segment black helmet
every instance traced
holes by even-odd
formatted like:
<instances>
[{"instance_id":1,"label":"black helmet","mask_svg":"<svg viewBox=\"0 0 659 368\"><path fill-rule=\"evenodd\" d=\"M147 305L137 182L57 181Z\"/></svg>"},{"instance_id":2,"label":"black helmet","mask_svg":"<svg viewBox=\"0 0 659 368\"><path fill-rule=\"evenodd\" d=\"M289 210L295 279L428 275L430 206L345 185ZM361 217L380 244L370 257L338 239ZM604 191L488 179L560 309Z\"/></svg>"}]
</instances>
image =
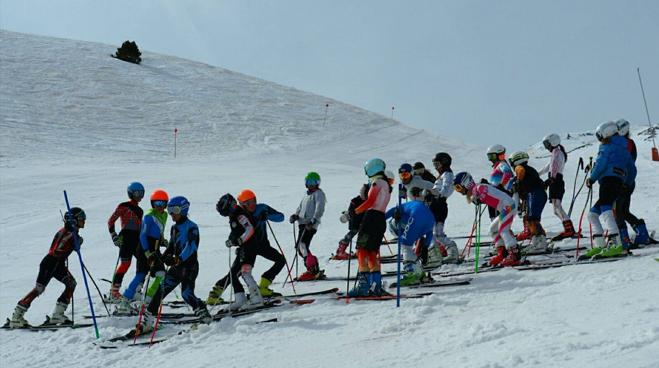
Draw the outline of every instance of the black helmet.
<instances>
[{"instance_id":1,"label":"black helmet","mask_svg":"<svg viewBox=\"0 0 659 368\"><path fill-rule=\"evenodd\" d=\"M450 166L452 162L452 158L451 157L448 153L444 152L438 152L433 160L433 163L439 163L443 166L445 167L449 167Z\"/></svg>"},{"instance_id":2,"label":"black helmet","mask_svg":"<svg viewBox=\"0 0 659 368\"><path fill-rule=\"evenodd\" d=\"M65 226L70 230L74 229L78 227L78 221L86 221L86 216L85 211L78 207L74 207L69 210L71 211L66 212L64 218Z\"/></svg>"},{"instance_id":3,"label":"black helmet","mask_svg":"<svg viewBox=\"0 0 659 368\"><path fill-rule=\"evenodd\" d=\"M230 194L228 193L220 197L216 205L216 209L219 214L224 217L228 216L233 212L237 205L236 199Z\"/></svg>"},{"instance_id":4,"label":"black helmet","mask_svg":"<svg viewBox=\"0 0 659 368\"><path fill-rule=\"evenodd\" d=\"M415 171L421 169L425 169L425 167L423 163L421 162L416 162L415 164L414 162L413 168Z\"/></svg>"}]
</instances>

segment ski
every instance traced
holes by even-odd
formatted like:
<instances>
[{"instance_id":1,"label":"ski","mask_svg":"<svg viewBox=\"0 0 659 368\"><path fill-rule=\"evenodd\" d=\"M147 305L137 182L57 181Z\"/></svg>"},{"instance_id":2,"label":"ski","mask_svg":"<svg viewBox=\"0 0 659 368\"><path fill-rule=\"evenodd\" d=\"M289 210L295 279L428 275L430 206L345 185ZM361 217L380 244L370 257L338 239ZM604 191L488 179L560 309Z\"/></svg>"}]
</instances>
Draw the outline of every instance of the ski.
<instances>
[{"instance_id":1,"label":"ski","mask_svg":"<svg viewBox=\"0 0 659 368\"><path fill-rule=\"evenodd\" d=\"M46 320L42 325L29 325L22 327L13 329L9 327L10 321L7 317L6 323L0 328L4 329L15 330L40 331L53 330L51 331L68 328L73 329L90 327L94 325L92 323L88 323L60 324L53 324L49 323L49 316Z\"/></svg>"},{"instance_id":2,"label":"ski","mask_svg":"<svg viewBox=\"0 0 659 368\"><path fill-rule=\"evenodd\" d=\"M425 281L410 285L401 285L401 287L416 288L428 288L441 287L452 286L469 285L474 278L468 277L470 278L465 278L437 280L430 279L429 281ZM393 288L397 287L397 283L392 283L389 288Z\"/></svg>"},{"instance_id":3,"label":"ski","mask_svg":"<svg viewBox=\"0 0 659 368\"><path fill-rule=\"evenodd\" d=\"M180 335L190 330L191 329L185 329L165 337L159 337L151 341L151 337L152 331L136 337L135 335L136 331L133 329L125 334L99 342L92 343L102 349L117 349L121 347L142 346L156 344L167 340L172 337ZM156 333L160 332L162 330L158 330Z\"/></svg>"},{"instance_id":4,"label":"ski","mask_svg":"<svg viewBox=\"0 0 659 368\"><path fill-rule=\"evenodd\" d=\"M261 311L279 307L282 306L281 301L277 300L264 303L264 305L249 309L234 311L222 310L212 316L213 321L218 321L226 317L231 317L233 318L253 314ZM192 315L181 318L175 319L161 319L160 323L165 324L183 324L202 323L201 319L196 316Z\"/></svg>"},{"instance_id":5,"label":"ski","mask_svg":"<svg viewBox=\"0 0 659 368\"><path fill-rule=\"evenodd\" d=\"M396 300L398 296L394 295L387 294L387 295L378 296L374 295L370 296L363 296L351 297L344 295L336 297L337 300L344 300L349 301L353 300L364 301L379 301ZM401 294L400 297L402 299L415 299L422 298L429 295L432 295L432 292L423 292L425 293L409 294Z\"/></svg>"}]
</instances>

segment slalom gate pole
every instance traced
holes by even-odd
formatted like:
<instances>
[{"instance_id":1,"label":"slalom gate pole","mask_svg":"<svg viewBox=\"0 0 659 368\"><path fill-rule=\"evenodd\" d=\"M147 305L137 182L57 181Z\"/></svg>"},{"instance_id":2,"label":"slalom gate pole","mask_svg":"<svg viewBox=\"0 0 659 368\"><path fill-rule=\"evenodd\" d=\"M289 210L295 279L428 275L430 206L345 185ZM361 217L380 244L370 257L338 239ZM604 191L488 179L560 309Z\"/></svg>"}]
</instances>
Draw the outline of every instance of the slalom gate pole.
<instances>
[{"instance_id":1,"label":"slalom gate pole","mask_svg":"<svg viewBox=\"0 0 659 368\"><path fill-rule=\"evenodd\" d=\"M74 248L78 256L80 264L89 304L94 325L96 338L100 338L98 327L91 297L88 285L86 274L84 268L84 263L81 255L79 242L78 237L77 220L76 224L73 228L73 236ZM68 197L66 190L63 190L64 197L67 208L67 212L72 216L71 209L69 202ZM73 302L73 296L72 299Z\"/></svg>"},{"instance_id":2,"label":"slalom gate pole","mask_svg":"<svg viewBox=\"0 0 659 368\"><path fill-rule=\"evenodd\" d=\"M579 156L579 159L575 176L573 184L573 191L572 198L568 212L568 218L571 217L571 213L577 196L578 196L578 192L576 190L577 180L579 173L584 167L583 158ZM581 189L580 187L579 192Z\"/></svg>"},{"instance_id":3,"label":"slalom gate pole","mask_svg":"<svg viewBox=\"0 0 659 368\"><path fill-rule=\"evenodd\" d=\"M480 210L480 206L482 205L478 205L477 210L478 208L478 215L477 228L476 241L475 262L475 273L478 273L479 263L480 250L481 240L481 223L482 213Z\"/></svg>"},{"instance_id":4,"label":"slalom gate pole","mask_svg":"<svg viewBox=\"0 0 659 368\"><path fill-rule=\"evenodd\" d=\"M349 284L350 280L351 262L352 256L352 239L351 237L349 244L349 253L348 251L349 256L348 261L348 268L346 282L346 296L350 289L350 288Z\"/></svg>"},{"instance_id":5,"label":"slalom gate pole","mask_svg":"<svg viewBox=\"0 0 659 368\"><path fill-rule=\"evenodd\" d=\"M401 237L400 234L397 238L397 285L396 304L396 308L400 307L400 298L401 268ZM399 182L398 189L398 199L397 210L400 215L402 200L402 195L401 193L403 189L403 185ZM396 225L400 226L397 220ZM392 109L392 116L393 114L393 107Z\"/></svg>"},{"instance_id":6,"label":"slalom gate pole","mask_svg":"<svg viewBox=\"0 0 659 368\"><path fill-rule=\"evenodd\" d=\"M592 192L592 188L589 188L587 196L584 207L581 213L579 221L577 237L577 243L575 257L575 261L579 259L580 242L582 235L582 228L583 220L585 212L588 207L589 197L590 197ZM592 249L592 245L591 243L591 247Z\"/></svg>"},{"instance_id":7,"label":"slalom gate pole","mask_svg":"<svg viewBox=\"0 0 659 368\"><path fill-rule=\"evenodd\" d=\"M644 103L646 114L648 121L649 129L649 133L652 139L653 144L653 148L651 150L651 157L653 161L659 161L659 151L656 144L654 136L655 130L652 126L649 111L647 105L647 103L640 72L640 68L637 67L637 72L640 86Z\"/></svg>"},{"instance_id":8,"label":"slalom gate pole","mask_svg":"<svg viewBox=\"0 0 659 368\"><path fill-rule=\"evenodd\" d=\"M108 315L108 317L111 317L111 313L110 313L106 303L100 290L100 289L95 281L93 277L89 271L86 266L83 266L85 271L87 272L87 274L95 287L104 306Z\"/></svg>"},{"instance_id":9,"label":"slalom gate pole","mask_svg":"<svg viewBox=\"0 0 659 368\"><path fill-rule=\"evenodd\" d=\"M281 247L278 241L269 221L266 220L266 223L277 245L280 252L284 258L285 259L285 263L288 273L289 278L291 275L291 269L286 258L282 248ZM297 294L294 285L293 281L291 281L291 284L294 294L298 295ZM285 282L284 285L285 287Z\"/></svg>"}]
</instances>

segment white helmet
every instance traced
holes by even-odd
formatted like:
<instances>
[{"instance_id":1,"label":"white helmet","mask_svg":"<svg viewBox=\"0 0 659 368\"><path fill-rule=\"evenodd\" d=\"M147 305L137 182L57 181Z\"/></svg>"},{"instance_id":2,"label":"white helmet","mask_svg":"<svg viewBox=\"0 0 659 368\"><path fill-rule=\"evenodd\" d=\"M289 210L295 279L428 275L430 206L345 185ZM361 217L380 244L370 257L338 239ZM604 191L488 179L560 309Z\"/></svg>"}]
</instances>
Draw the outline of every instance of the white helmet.
<instances>
[{"instance_id":1,"label":"white helmet","mask_svg":"<svg viewBox=\"0 0 659 368\"><path fill-rule=\"evenodd\" d=\"M596 130L596 136L599 141L609 138L616 134L618 134L618 127L616 123L612 121L608 121L599 125Z\"/></svg>"},{"instance_id":2,"label":"white helmet","mask_svg":"<svg viewBox=\"0 0 659 368\"><path fill-rule=\"evenodd\" d=\"M519 151L512 154L510 159L509 160L512 165L515 166L528 162L529 158L529 154L523 151Z\"/></svg>"},{"instance_id":3,"label":"white helmet","mask_svg":"<svg viewBox=\"0 0 659 368\"><path fill-rule=\"evenodd\" d=\"M506 150L505 147L499 144L497 144L490 146L487 150L486 154L491 154L495 153L496 154L505 153Z\"/></svg>"},{"instance_id":4,"label":"white helmet","mask_svg":"<svg viewBox=\"0 0 659 368\"><path fill-rule=\"evenodd\" d=\"M395 181L395 176L392 171L387 169L384 172L386 179L389 183L392 186Z\"/></svg>"},{"instance_id":5,"label":"white helmet","mask_svg":"<svg viewBox=\"0 0 659 368\"><path fill-rule=\"evenodd\" d=\"M548 135L543 138L543 144L546 149L550 149L551 148L556 147L561 143L560 136L556 134L553 133Z\"/></svg>"},{"instance_id":6,"label":"white helmet","mask_svg":"<svg viewBox=\"0 0 659 368\"><path fill-rule=\"evenodd\" d=\"M625 119L621 119L616 122L618 130L618 134L622 136L628 136L630 127L630 123L626 120Z\"/></svg>"}]
</instances>

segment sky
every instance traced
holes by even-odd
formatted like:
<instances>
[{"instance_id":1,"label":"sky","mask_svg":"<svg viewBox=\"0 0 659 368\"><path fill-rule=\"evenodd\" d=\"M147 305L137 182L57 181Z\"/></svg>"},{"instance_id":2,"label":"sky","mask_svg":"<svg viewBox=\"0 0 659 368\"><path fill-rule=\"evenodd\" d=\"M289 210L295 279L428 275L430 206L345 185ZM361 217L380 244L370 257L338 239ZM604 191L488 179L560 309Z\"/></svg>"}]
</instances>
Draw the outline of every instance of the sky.
<instances>
[{"instance_id":1,"label":"sky","mask_svg":"<svg viewBox=\"0 0 659 368\"><path fill-rule=\"evenodd\" d=\"M659 1L484 1L389 1L383 0L337 1L227 1L209 0L173 1L0 0L0 29L119 45L126 39L135 40L142 50L174 55L211 64L339 100L391 117L408 124L436 134L483 146L500 143L512 150L525 148L550 133L594 130L599 123L626 117L632 124L647 124L636 68L641 70L651 116L659 114Z\"/></svg>"}]
</instances>

